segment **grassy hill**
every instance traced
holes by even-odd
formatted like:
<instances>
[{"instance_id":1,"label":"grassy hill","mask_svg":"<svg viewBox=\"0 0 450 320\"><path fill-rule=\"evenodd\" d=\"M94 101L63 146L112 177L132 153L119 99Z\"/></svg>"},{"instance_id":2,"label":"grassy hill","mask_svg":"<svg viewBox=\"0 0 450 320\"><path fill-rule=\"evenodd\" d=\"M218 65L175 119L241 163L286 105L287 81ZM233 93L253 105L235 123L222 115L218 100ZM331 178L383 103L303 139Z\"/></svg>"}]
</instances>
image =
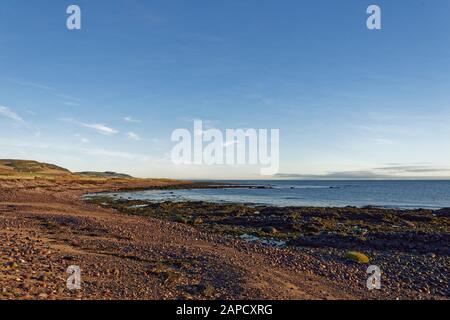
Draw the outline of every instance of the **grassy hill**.
<instances>
[{"instance_id":1,"label":"grassy hill","mask_svg":"<svg viewBox=\"0 0 450 320\"><path fill-rule=\"evenodd\" d=\"M72 174L69 170L52 164L42 163L37 161L27 160L15 160L7 159L5 160L0 160L0 175L4 175L13 176L17 175L44 176L63 176Z\"/></svg>"},{"instance_id":2,"label":"grassy hill","mask_svg":"<svg viewBox=\"0 0 450 320\"><path fill-rule=\"evenodd\" d=\"M76 175L83 176L93 177L104 178L118 178L129 179L133 178L133 177L127 174L113 172L109 171L105 172L94 172L88 171L90 172L79 172L75 173Z\"/></svg>"},{"instance_id":3,"label":"grassy hill","mask_svg":"<svg viewBox=\"0 0 450 320\"><path fill-rule=\"evenodd\" d=\"M0 177L13 178L54 178L63 177L79 179L129 179L133 178L132 176L125 174L113 172L87 172L73 173L67 169L51 164L30 160L0 159Z\"/></svg>"}]
</instances>

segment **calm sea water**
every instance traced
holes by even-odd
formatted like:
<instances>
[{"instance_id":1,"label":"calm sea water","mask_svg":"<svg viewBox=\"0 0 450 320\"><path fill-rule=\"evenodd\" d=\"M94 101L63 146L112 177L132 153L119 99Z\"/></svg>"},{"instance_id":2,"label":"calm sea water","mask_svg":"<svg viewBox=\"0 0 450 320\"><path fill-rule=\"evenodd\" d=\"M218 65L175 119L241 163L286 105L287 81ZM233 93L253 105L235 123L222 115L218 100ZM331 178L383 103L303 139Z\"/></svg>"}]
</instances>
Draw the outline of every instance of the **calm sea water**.
<instances>
[{"instance_id":1,"label":"calm sea water","mask_svg":"<svg viewBox=\"0 0 450 320\"><path fill-rule=\"evenodd\" d=\"M158 201L205 201L223 203L240 203L260 205L283 206L310 206L333 207L356 206L360 207L369 205L382 207L407 209L412 208L420 208L439 209L445 207L450 207L450 181L305 181L219 181L234 184L246 184L273 187L269 189L204 189L182 190L147 191L120 193L111 194L116 198Z\"/></svg>"}]
</instances>

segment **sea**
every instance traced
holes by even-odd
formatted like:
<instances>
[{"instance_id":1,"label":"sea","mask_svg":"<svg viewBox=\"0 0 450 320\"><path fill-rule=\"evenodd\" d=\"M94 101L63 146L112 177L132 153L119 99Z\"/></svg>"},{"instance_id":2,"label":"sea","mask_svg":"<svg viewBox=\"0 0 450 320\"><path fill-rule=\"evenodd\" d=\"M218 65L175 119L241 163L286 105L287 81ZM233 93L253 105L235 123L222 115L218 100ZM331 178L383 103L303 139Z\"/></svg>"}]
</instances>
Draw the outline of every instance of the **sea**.
<instances>
[{"instance_id":1,"label":"sea","mask_svg":"<svg viewBox=\"0 0 450 320\"><path fill-rule=\"evenodd\" d=\"M450 208L450 180L442 181L438 180L428 181L419 180L383 181L327 181L283 180L255 181L249 180L241 181L217 181L217 183L252 186L248 188L189 189L173 190L154 190L114 193L109 194L114 198L143 200L159 202L166 201L180 202L191 201L202 201L218 203L237 203L251 205L260 205L285 207L290 206L337 207L353 206L357 207L372 206L384 208L409 209L416 209L420 208L436 210L443 208Z\"/></svg>"}]
</instances>

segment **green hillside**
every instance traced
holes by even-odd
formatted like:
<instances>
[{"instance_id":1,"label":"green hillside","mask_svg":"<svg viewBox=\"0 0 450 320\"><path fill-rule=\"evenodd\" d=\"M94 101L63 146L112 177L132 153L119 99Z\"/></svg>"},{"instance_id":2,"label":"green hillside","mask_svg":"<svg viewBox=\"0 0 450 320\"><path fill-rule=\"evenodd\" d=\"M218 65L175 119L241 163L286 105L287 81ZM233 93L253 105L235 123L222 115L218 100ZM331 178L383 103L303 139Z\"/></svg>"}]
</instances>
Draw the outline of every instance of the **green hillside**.
<instances>
[{"instance_id":1,"label":"green hillside","mask_svg":"<svg viewBox=\"0 0 450 320\"><path fill-rule=\"evenodd\" d=\"M0 175L24 175L22 174L30 175L54 175L58 176L65 175L71 175L72 173L68 170L64 168L51 164L38 162L39 161L25 160L19 160L5 159L0 161Z\"/></svg>"}]
</instances>

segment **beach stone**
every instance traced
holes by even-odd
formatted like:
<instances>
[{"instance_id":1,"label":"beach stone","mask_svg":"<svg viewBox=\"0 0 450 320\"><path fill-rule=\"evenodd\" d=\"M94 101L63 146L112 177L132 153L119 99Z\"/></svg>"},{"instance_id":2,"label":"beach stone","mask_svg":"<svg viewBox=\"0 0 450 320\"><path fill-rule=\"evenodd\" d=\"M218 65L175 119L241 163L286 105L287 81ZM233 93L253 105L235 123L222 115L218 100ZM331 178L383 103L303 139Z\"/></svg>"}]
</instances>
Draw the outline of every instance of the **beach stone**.
<instances>
[{"instance_id":1,"label":"beach stone","mask_svg":"<svg viewBox=\"0 0 450 320\"><path fill-rule=\"evenodd\" d=\"M369 258L365 255L362 253L355 251L350 251L346 253L346 254L347 259L363 264L365 264L369 263Z\"/></svg>"},{"instance_id":2,"label":"beach stone","mask_svg":"<svg viewBox=\"0 0 450 320\"><path fill-rule=\"evenodd\" d=\"M271 234L275 234L278 233L278 230L275 228L271 226L267 226L260 229L262 230L260 231Z\"/></svg>"}]
</instances>

